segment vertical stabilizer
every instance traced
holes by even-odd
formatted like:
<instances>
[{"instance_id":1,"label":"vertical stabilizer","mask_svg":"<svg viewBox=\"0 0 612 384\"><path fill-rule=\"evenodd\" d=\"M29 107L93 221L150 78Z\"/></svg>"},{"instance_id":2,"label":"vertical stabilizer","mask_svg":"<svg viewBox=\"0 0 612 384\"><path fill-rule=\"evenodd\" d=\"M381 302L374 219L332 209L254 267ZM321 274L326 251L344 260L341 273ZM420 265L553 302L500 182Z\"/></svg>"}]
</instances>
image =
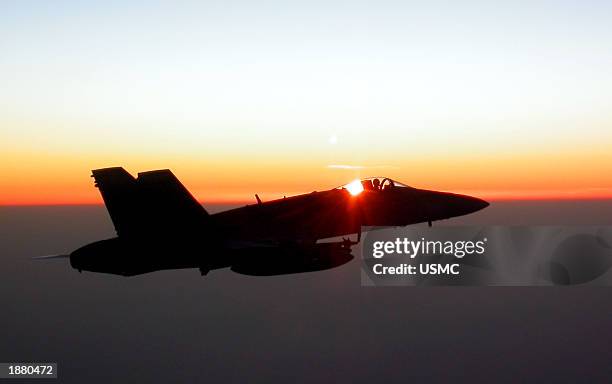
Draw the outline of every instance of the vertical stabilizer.
<instances>
[{"instance_id":1,"label":"vertical stabilizer","mask_svg":"<svg viewBox=\"0 0 612 384\"><path fill-rule=\"evenodd\" d=\"M138 178L134 177L121 167L92 170L92 176L95 180L95 185L99 188L118 235L122 237L140 235L150 236L161 235L175 236L180 235L191 235L201 229L207 218L208 214L202 206L189 192L170 170L158 170L139 173Z\"/></svg>"},{"instance_id":2,"label":"vertical stabilizer","mask_svg":"<svg viewBox=\"0 0 612 384\"><path fill-rule=\"evenodd\" d=\"M136 228L138 216L137 207L137 190L136 179L124 169L121 166L101 169L93 170L92 175L95 181L95 186L99 189L118 235L127 235Z\"/></svg>"}]
</instances>

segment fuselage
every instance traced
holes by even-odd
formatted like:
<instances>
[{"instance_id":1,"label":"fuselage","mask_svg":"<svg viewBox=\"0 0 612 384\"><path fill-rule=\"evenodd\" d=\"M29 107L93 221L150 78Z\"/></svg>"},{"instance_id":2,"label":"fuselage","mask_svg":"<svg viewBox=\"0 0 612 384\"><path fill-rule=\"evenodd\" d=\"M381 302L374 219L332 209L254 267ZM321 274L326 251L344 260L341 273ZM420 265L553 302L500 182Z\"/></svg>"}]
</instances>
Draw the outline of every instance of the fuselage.
<instances>
[{"instance_id":1,"label":"fuselage","mask_svg":"<svg viewBox=\"0 0 612 384\"><path fill-rule=\"evenodd\" d=\"M380 226L402 226L424 222L431 222L471 213L486 207L488 203L480 199L468 196L406 187L381 190L364 190L357 195L353 195L346 189L337 189L300 195L242 207L218 213L211 216L211 225L234 239L247 240L310 241L353 234L360 231L361 227Z\"/></svg>"}]
</instances>

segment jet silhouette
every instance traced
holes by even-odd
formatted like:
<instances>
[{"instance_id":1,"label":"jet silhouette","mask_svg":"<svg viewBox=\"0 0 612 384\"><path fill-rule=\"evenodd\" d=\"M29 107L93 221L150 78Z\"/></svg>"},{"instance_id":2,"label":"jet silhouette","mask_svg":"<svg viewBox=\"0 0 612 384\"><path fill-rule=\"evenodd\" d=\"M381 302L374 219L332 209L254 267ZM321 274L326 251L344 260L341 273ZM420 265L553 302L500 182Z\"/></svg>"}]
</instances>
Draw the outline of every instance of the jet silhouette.
<instances>
[{"instance_id":1,"label":"jet silhouette","mask_svg":"<svg viewBox=\"0 0 612 384\"><path fill-rule=\"evenodd\" d=\"M399 226L441 220L474 212L487 207L488 203L480 199L468 196L413 188L388 178L381 177L356 180L347 185L320 192L315 192L264 202L256 195L257 203L210 215L169 170L157 170L139 173L137 179L120 167L92 170L95 184L99 189L117 233L117 237L99 241L81 247L69 255L72 267L78 270L116 274L130 276L164 269L197 268L206 275L210 270L229 267L235 272L253 275L271 275L321 270L336 267L351 260L350 247L360 241L362 227L379 226ZM357 242L347 239L337 242L318 243L318 240L357 234Z\"/></svg>"}]
</instances>

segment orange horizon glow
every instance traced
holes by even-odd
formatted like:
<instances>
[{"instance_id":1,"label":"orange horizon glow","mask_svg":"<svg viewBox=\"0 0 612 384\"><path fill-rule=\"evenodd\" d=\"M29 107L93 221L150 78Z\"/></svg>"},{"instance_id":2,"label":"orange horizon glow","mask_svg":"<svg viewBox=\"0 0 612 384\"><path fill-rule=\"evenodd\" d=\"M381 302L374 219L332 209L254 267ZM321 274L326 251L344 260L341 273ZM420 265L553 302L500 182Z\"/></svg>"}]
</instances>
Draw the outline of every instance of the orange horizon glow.
<instances>
[{"instance_id":1,"label":"orange horizon glow","mask_svg":"<svg viewBox=\"0 0 612 384\"><path fill-rule=\"evenodd\" d=\"M488 194L475 191L451 191L455 193L463 194L481 198L489 202L520 201L585 201L612 200L612 192L597 194L577 193L565 194L567 193L551 194L543 191L540 193L510 194L505 192L500 192ZM0 207L57 206L105 206L101 196L81 200L31 201L16 201L12 203L0 203ZM203 200L196 197L199 203L205 207L208 205L244 205L257 204L254 197L250 199L245 196L240 195L235 197L227 196ZM289 197L309 192L299 192L292 194L267 194L265 200L262 196L263 202L279 199L285 196Z\"/></svg>"},{"instance_id":2,"label":"orange horizon glow","mask_svg":"<svg viewBox=\"0 0 612 384\"><path fill-rule=\"evenodd\" d=\"M52 205L101 204L102 200L90 177L91 169L120 165L135 176L138 172L169 167L195 197L204 204L239 204L256 202L253 194L257 193L265 201L299 194L331 189L347 183L354 179L372 176L385 176L417 188L459 193L479 197L489 201L523 200L612 199L612 154L606 151L568 151L558 154L532 153L519 156L508 154L473 156L460 155L414 156L399 158L378 157L368 162L363 160L351 161L360 167L330 167L328 159L314 152L311 156L274 156L254 158L251 154L237 154L225 161L220 161L221 155L191 156L144 155L119 157L105 154L64 154L12 150L0 154L0 163L11 167L2 169L0 180L0 205ZM275 161L276 157L283 157L283 162ZM382 168L375 164L389 164Z\"/></svg>"},{"instance_id":3,"label":"orange horizon glow","mask_svg":"<svg viewBox=\"0 0 612 384\"><path fill-rule=\"evenodd\" d=\"M195 198L205 206L209 204L251 204L255 202L255 192L265 201L317 191L323 191L345 184L358 177L364 177L373 175L355 175L353 170L341 172L327 170L323 167L311 169L296 165L285 168L274 167L266 172L265 166L251 174L234 169L218 170L211 172L205 177L196 168L170 167ZM579 187L580 179L573 182L565 177L550 174L543 180L539 180L537 175L520 178L496 178L492 175L486 176L485 170L480 170L481 178L466 174L459 180L456 175L441 172L440 168L433 164L429 175L425 172L420 173L412 172L412 182L399 170L393 170L387 176L414 187L470 195L490 201L521 200L589 200L612 199L612 187L603 185L595 187ZM20 178L8 182L5 174L0 182L0 206L63 205L96 205L103 204L102 198L89 176L89 172L69 168L63 171L61 167L53 169L44 169L39 173L35 170L30 170L30 174L23 172ZM135 168L125 167L130 172L136 176ZM152 167L139 167L140 170L156 169ZM531 183L532 188L526 188L526 183ZM583 178L590 176L583 174Z\"/></svg>"}]
</instances>

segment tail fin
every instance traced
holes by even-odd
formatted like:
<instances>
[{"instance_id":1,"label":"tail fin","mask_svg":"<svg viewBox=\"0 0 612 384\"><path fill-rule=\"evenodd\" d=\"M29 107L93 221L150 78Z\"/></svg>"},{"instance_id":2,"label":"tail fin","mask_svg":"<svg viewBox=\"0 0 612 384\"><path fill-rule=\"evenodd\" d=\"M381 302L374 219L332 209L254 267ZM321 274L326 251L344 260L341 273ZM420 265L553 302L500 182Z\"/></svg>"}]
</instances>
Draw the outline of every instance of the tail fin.
<instances>
[{"instance_id":1,"label":"tail fin","mask_svg":"<svg viewBox=\"0 0 612 384\"><path fill-rule=\"evenodd\" d=\"M102 169L92 170L92 176L95 181L95 186L99 189L115 228L118 235L126 235L133 229L137 227L138 212L136 208L137 198L137 188L136 179L121 167L111 167Z\"/></svg>"},{"instance_id":2,"label":"tail fin","mask_svg":"<svg viewBox=\"0 0 612 384\"><path fill-rule=\"evenodd\" d=\"M161 221L171 228L189 228L201 223L202 218L209 215L202 206L189 192L176 177L171 171L166 169L139 173L137 180L139 196L143 207L144 216L152 223Z\"/></svg>"},{"instance_id":3,"label":"tail fin","mask_svg":"<svg viewBox=\"0 0 612 384\"><path fill-rule=\"evenodd\" d=\"M170 170L159 170L140 173L136 179L121 167L97 169L92 171L96 184L101 193L118 235L123 237L146 233L155 233L174 234L188 232L198 228L204 221L208 215L206 211L179 181Z\"/></svg>"}]
</instances>

